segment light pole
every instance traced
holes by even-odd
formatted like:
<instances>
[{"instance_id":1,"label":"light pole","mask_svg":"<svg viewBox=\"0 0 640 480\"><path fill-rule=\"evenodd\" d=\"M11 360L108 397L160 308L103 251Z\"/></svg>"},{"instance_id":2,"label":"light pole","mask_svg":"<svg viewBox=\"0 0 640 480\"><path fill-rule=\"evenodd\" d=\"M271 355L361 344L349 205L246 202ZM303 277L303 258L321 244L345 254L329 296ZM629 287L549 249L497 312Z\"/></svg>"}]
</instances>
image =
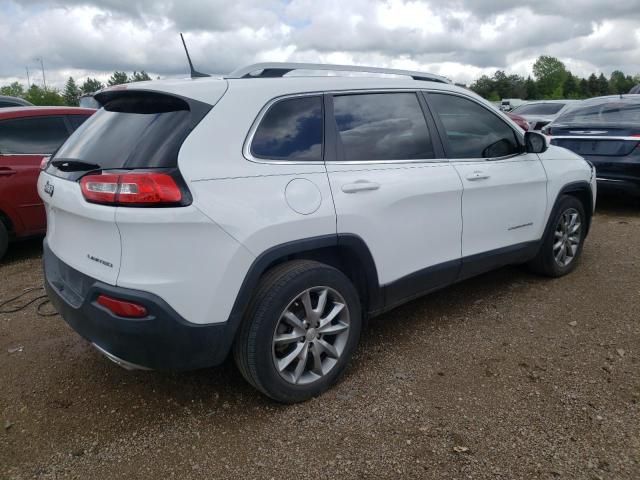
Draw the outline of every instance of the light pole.
<instances>
[{"instance_id":1,"label":"light pole","mask_svg":"<svg viewBox=\"0 0 640 480\"><path fill-rule=\"evenodd\" d=\"M46 84L45 71L42 57L39 57L35 59L40 61L43 79L43 85L45 91L46 89Z\"/></svg>"}]
</instances>

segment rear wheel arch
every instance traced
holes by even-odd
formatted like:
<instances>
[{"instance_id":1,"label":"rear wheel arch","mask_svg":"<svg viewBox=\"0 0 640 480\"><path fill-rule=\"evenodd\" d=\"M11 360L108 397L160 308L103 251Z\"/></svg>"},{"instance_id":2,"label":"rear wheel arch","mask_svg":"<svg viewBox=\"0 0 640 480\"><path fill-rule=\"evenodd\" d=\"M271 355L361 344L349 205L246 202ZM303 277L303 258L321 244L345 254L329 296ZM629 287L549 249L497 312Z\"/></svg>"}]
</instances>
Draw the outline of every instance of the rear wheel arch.
<instances>
[{"instance_id":1,"label":"rear wheel arch","mask_svg":"<svg viewBox=\"0 0 640 480\"><path fill-rule=\"evenodd\" d=\"M356 235L346 234L328 235L293 241L272 247L258 256L249 269L237 295L229 319L234 338L257 286L264 275L275 267L283 263L294 260L313 260L333 267L341 271L353 284L357 291L360 298L361 310L366 317L367 313L382 309L382 297L376 267L370 251L363 239Z\"/></svg>"}]
</instances>

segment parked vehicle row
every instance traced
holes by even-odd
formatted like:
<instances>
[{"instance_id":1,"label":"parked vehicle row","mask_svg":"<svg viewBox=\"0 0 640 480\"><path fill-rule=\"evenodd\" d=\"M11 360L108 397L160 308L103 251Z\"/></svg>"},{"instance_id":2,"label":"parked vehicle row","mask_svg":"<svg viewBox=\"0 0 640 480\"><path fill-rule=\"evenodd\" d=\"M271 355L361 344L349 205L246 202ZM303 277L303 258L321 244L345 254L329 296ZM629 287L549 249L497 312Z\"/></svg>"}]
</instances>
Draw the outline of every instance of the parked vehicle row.
<instances>
[{"instance_id":1,"label":"parked vehicle row","mask_svg":"<svg viewBox=\"0 0 640 480\"><path fill-rule=\"evenodd\" d=\"M45 283L50 298L69 325L112 360L128 368L189 369L220 364L231 351L242 374L256 389L281 402L301 401L324 392L342 374L356 347L364 320L414 298L505 264L526 263L542 275L561 276L574 269L588 231L596 197L595 169L576 154L548 143L542 134L524 131L482 98L435 75L419 72L372 69L409 78L283 76L293 70L352 70L356 67L275 63L247 66L225 77L143 82L100 91L95 98L103 107L76 130L46 164L38 179L38 191L46 206L48 228L44 246Z\"/></svg>"},{"instance_id":2,"label":"parked vehicle row","mask_svg":"<svg viewBox=\"0 0 640 480\"><path fill-rule=\"evenodd\" d=\"M71 134L92 114L95 110L67 107L19 107L0 109L0 259L2 258L10 241L46 233L46 224L44 207L36 188L40 167L43 157L54 153Z\"/></svg>"},{"instance_id":3,"label":"parked vehicle row","mask_svg":"<svg viewBox=\"0 0 640 480\"><path fill-rule=\"evenodd\" d=\"M551 143L565 148L579 154L595 166L597 174L598 185L604 191L620 192L640 196L640 94L598 97L583 101L578 106L563 113L552 123L546 127L545 133L551 136Z\"/></svg>"}]
</instances>

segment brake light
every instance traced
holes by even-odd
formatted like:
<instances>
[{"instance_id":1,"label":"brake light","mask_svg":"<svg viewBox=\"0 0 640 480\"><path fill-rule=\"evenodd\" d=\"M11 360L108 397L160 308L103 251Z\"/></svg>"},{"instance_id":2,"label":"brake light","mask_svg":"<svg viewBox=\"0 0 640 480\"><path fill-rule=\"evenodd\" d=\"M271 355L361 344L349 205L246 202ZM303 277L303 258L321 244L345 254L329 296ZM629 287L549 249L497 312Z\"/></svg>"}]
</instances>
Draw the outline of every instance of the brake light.
<instances>
[{"instance_id":1,"label":"brake light","mask_svg":"<svg viewBox=\"0 0 640 480\"><path fill-rule=\"evenodd\" d=\"M98 295L97 303L106 308L116 315L128 318L142 318L147 316L147 310L144 306L131 302L114 298L106 295Z\"/></svg>"},{"instance_id":2,"label":"brake light","mask_svg":"<svg viewBox=\"0 0 640 480\"><path fill-rule=\"evenodd\" d=\"M87 175L81 179L80 184L83 195L86 200L93 203L112 205L141 206L168 205L181 204L183 198L182 191L172 176L166 173L136 172L137 173Z\"/></svg>"}]
</instances>

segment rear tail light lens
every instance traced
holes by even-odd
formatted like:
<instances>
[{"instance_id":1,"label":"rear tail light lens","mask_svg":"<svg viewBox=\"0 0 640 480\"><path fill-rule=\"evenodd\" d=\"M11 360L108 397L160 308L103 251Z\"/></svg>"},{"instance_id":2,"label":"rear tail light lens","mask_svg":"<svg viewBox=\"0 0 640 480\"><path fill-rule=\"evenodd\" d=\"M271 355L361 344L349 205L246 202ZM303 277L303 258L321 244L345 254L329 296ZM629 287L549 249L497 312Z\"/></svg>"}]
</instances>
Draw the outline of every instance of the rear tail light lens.
<instances>
[{"instance_id":1,"label":"rear tail light lens","mask_svg":"<svg viewBox=\"0 0 640 480\"><path fill-rule=\"evenodd\" d=\"M135 172L136 173L86 175L80 181L81 189L84 197L88 202L110 205L141 206L178 206L183 204L183 194L182 190L174 178L169 173Z\"/></svg>"},{"instance_id":2,"label":"rear tail light lens","mask_svg":"<svg viewBox=\"0 0 640 480\"><path fill-rule=\"evenodd\" d=\"M51 157L49 156L45 156L43 157L42 157L40 165L40 170L45 170Z\"/></svg>"},{"instance_id":3,"label":"rear tail light lens","mask_svg":"<svg viewBox=\"0 0 640 480\"><path fill-rule=\"evenodd\" d=\"M144 306L131 302L115 298L105 295L99 295L97 301L98 304L106 308L117 316L129 318L141 318L146 317L148 313L146 308Z\"/></svg>"}]
</instances>

